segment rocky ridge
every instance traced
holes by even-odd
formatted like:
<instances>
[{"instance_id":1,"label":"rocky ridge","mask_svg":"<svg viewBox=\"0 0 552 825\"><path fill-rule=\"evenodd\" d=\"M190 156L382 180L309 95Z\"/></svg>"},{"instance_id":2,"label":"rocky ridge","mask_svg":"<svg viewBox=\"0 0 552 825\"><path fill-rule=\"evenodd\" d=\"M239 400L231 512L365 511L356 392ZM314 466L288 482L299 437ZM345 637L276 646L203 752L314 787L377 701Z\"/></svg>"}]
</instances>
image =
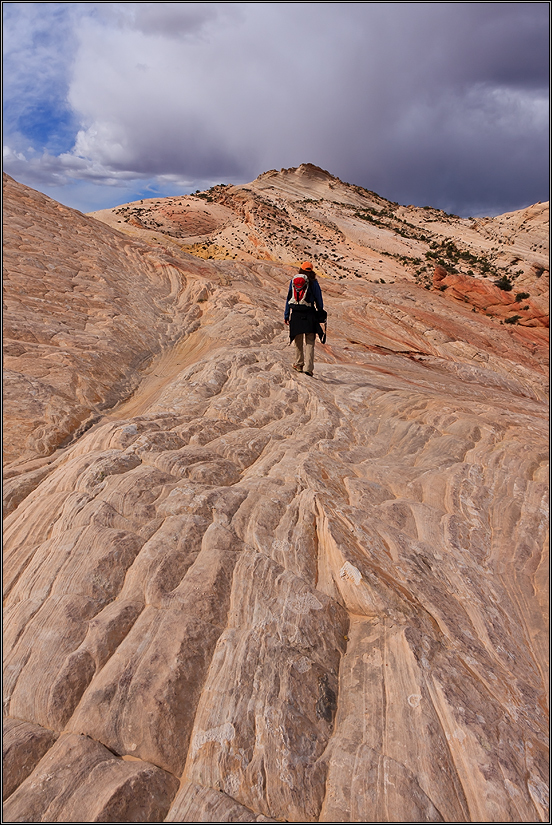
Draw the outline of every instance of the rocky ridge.
<instances>
[{"instance_id":1,"label":"rocky ridge","mask_svg":"<svg viewBox=\"0 0 552 825\"><path fill-rule=\"evenodd\" d=\"M312 260L323 276L341 280L352 276L373 282L405 280L433 289L436 285L434 275L436 265L462 282L464 288L448 293L487 315L521 325L547 326L549 277L548 248L548 203L536 204L524 210L492 218L464 219L427 207L400 206L358 186L349 185L310 163L299 167L263 173L252 183L241 186L220 185L192 196L145 200L92 214L97 218L130 234L190 252L205 259L248 261L262 259L295 265L305 259ZM491 289L497 281L502 287L492 302L471 301L474 292ZM449 282L438 282L443 292Z\"/></svg>"},{"instance_id":2,"label":"rocky ridge","mask_svg":"<svg viewBox=\"0 0 552 825\"><path fill-rule=\"evenodd\" d=\"M98 217L80 215L5 177L5 821L547 821L547 331L541 302L546 299L544 208L468 223L435 211L396 206L391 217L382 200L310 166L264 174L248 185L181 199L180 237L172 224L149 228L154 210L121 219L125 206ZM320 277L329 315L328 344L317 345L315 378L293 372L281 314L293 263L322 253L334 257ZM289 217L318 208L320 248L281 244L281 255L243 240L247 231L258 242L268 206ZM494 293L529 292L533 303L516 324ZM351 227L367 226L386 252L379 270L363 236L354 241ZM420 274L405 262L406 248L440 252ZM463 272L469 261L454 252L468 249L480 261L484 249L490 270ZM396 234L406 217L428 241ZM500 273L498 252L516 257L517 270ZM516 285L513 291L487 283L505 274ZM154 214L175 212L174 198L161 201ZM352 206L386 225L351 216ZM332 207L313 203L333 193Z\"/></svg>"}]
</instances>

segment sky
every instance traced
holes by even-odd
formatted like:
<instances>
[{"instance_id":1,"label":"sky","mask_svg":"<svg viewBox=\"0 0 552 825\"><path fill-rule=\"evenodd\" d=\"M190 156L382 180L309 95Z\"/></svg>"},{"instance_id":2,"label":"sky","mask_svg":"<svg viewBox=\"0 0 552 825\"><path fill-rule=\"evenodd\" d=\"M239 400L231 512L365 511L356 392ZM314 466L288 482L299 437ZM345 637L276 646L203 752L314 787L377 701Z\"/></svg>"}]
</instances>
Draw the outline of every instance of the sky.
<instances>
[{"instance_id":1,"label":"sky","mask_svg":"<svg viewBox=\"0 0 552 825\"><path fill-rule=\"evenodd\" d=\"M186 194L220 183L248 183L264 171L313 163L347 182L367 188L394 202L439 208L463 216L495 215L549 199L549 2L398 3L3 3L3 170L17 180L85 213L142 198Z\"/></svg>"}]
</instances>

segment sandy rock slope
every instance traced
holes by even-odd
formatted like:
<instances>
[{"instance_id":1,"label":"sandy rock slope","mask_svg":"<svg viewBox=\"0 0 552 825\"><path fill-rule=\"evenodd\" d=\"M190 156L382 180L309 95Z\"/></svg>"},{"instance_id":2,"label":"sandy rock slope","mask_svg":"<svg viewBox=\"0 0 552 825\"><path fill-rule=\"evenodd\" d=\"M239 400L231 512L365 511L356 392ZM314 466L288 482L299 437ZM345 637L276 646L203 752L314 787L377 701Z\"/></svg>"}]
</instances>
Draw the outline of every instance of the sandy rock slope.
<instances>
[{"instance_id":1,"label":"sandy rock slope","mask_svg":"<svg viewBox=\"0 0 552 825\"><path fill-rule=\"evenodd\" d=\"M395 257L381 266L385 282L339 270L322 273L321 281L329 316L327 345L317 344L314 378L295 373L282 315L292 261L194 257L171 237L124 224L124 232L69 209L9 179L5 180L5 365L4 680L5 822L278 822L548 821L547 780L547 332L543 325L508 324L416 277L400 277ZM543 295L544 274L528 254L521 269ZM311 172L310 192L314 202L328 181ZM236 206L215 202L222 223ZM506 232L514 218L493 221ZM281 185L273 198L292 197ZM215 219L199 228L214 232Z\"/></svg>"}]
</instances>

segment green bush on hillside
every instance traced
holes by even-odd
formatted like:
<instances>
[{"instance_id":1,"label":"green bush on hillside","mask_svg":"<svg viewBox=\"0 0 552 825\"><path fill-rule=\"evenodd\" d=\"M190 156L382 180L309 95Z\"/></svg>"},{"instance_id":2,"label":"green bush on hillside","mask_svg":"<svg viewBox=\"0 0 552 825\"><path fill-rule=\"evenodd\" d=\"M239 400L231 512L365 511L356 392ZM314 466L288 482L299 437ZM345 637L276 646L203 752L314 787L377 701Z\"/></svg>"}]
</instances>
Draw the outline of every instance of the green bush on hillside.
<instances>
[{"instance_id":1,"label":"green bush on hillside","mask_svg":"<svg viewBox=\"0 0 552 825\"><path fill-rule=\"evenodd\" d=\"M512 291L513 285L510 279L507 275L503 275L493 282L497 287L504 291Z\"/></svg>"}]
</instances>

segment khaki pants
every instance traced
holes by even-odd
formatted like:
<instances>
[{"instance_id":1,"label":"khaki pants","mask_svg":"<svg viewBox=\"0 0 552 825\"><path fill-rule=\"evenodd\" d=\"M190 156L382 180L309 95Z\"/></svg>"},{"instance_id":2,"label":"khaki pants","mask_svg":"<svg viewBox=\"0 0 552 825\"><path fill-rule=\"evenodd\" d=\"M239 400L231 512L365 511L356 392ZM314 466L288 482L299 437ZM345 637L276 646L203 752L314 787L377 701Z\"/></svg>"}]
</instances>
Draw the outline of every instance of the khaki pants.
<instances>
[{"instance_id":1,"label":"khaki pants","mask_svg":"<svg viewBox=\"0 0 552 825\"><path fill-rule=\"evenodd\" d=\"M307 333L295 336L293 340L295 351L295 367L302 367L307 372L313 372L314 364L314 352L316 333Z\"/></svg>"}]
</instances>

